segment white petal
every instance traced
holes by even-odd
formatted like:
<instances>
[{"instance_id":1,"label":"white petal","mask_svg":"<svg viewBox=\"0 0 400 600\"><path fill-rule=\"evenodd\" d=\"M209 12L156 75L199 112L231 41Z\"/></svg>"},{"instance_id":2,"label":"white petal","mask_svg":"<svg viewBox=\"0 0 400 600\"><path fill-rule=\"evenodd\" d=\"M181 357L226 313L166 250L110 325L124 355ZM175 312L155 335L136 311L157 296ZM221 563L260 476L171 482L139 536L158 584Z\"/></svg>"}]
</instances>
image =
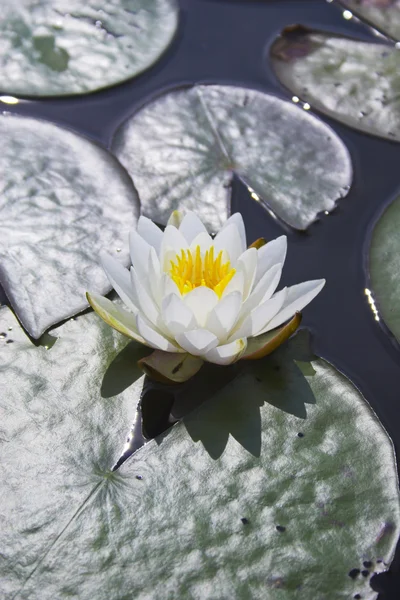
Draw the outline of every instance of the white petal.
<instances>
[{"instance_id":1,"label":"white petal","mask_svg":"<svg viewBox=\"0 0 400 600\"><path fill-rule=\"evenodd\" d=\"M283 265L285 261L287 249L287 240L286 236L280 236L280 237L267 243L258 250L258 262L256 278L255 282L258 283L263 275L275 264L279 264Z\"/></svg>"},{"instance_id":2,"label":"white petal","mask_svg":"<svg viewBox=\"0 0 400 600\"><path fill-rule=\"evenodd\" d=\"M172 250L175 256L179 254L180 256L182 248L184 250L188 249L188 245L184 237L176 227L168 225L164 232L161 246L160 257L160 264L164 270L169 270L170 266L169 262L170 258L169 256Z\"/></svg>"},{"instance_id":3,"label":"white petal","mask_svg":"<svg viewBox=\"0 0 400 600\"><path fill-rule=\"evenodd\" d=\"M90 304L97 314L109 325L121 333L141 343L145 343L144 339L139 335L137 328L135 315L129 312L103 296L88 293L87 297Z\"/></svg>"},{"instance_id":4,"label":"white petal","mask_svg":"<svg viewBox=\"0 0 400 600\"><path fill-rule=\"evenodd\" d=\"M200 286L183 296L184 303L192 310L199 327L204 327L207 321L208 316L218 302L218 297L216 293L208 287Z\"/></svg>"},{"instance_id":5,"label":"white petal","mask_svg":"<svg viewBox=\"0 0 400 600\"><path fill-rule=\"evenodd\" d=\"M220 231L222 231L231 224L235 224L239 233L241 241L241 252L244 252L246 250L247 246L245 227L241 213L235 213L229 217Z\"/></svg>"},{"instance_id":6,"label":"white petal","mask_svg":"<svg viewBox=\"0 0 400 600\"><path fill-rule=\"evenodd\" d=\"M134 313L138 313L138 300L134 290L132 287L129 271L117 260L105 252L103 250L100 254L100 258L102 266L111 284L126 306L131 309Z\"/></svg>"},{"instance_id":7,"label":"white petal","mask_svg":"<svg viewBox=\"0 0 400 600\"><path fill-rule=\"evenodd\" d=\"M240 271L235 273L235 274L228 284L224 290L221 298L223 298L231 293L235 291L239 291L243 295L244 286L245 282L244 272Z\"/></svg>"},{"instance_id":8,"label":"white petal","mask_svg":"<svg viewBox=\"0 0 400 600\"><path fill-rule=\"evenodd\" d=\"M186 240L189 246L198 234L205 233L208 235L207 229L197 215L194 212L188 211L184 217L179 228L180 232L182 233Z\"/></svg>"},{"instance_id":9,"label":"white petal","mask_svg":"<svg viewBox=\"0 0 400 600\"><path fill-rule=\"evenodd\" d=\"M221 365L226 365L231 364L240 358L240 357L244 352L246 350L247 342L246 338L241 338L227 344L219 346L213 349L208 351L205 355L202 356L203 359L209 362Z\"/></svg>"},{"instance_id":10,"label":"white petal","mask_svg":"<svg viewBox=\"0 0 400 600\"><path fill-rule=\"evenodd\" d=\"M133 266L140 276L141 277L145 277L147 273L148 258L150 253L150 248L153 248L134 230L132 230L129 235L129 241L131 261Z\"/></svg>"},{"instance_id":11,"label":"white petal","mask_svg":"<svg viewBox=\"0 0 400 600\"><path fill-rule=\"evenodd\" d=\"M139 313L136 318L137 328L139 333L144 339L147 344L153 348L169 352L181 352L182 350L177 346L171 342L165 337L155 330L147 320Z\"/></svg>"},{"instance_id":12,"label":"white petal","mask_svg":"<svg viewBox=\"0 0 400 600\"><path fill-rule=\"evenodd\" d=\"M161 287L163 290L163 297L164 297L172 293L176 294L177 296L181 297L181 293L177 285L173 279L171 278L169 274L165 273L163 274L162 275L161 283Z\"/></svg>"},{"instance_id":13,"label":"white petal","mask_svg":"<svg viewBox=\"0 0 400 600\"><path fill-rule=\"evenodd\" d=\"M176 336L176 340L183 349L195 356L199 356L204 354L218 345L218 338L206 329L195 329L197 330L187 331Z\"/></svg>"},{"instance_id":14,"label":"white petal","mask_svg":"<svg viewBox=\"0 0 400 600\"><path fill-rule=\"evenodd\" d=\"M160 305L163 295L163 284L162 275L163 275L160 271L160 266L158 257L155 250L152 246L149 253L147 277L152 296L157 306L161 306Z\"/></svg>"},{"instance_id":15,"label":"white petal","mask_svg":"<svg viewBox=\"0 0 400 600\"><path fill-rule=\"evenodd\" d=\"M195 251L197 246L200 246L200 250L202 255L204 255L207 250L213 245L213 241L210 235L206 232L203 232L199 234L191 241L190 247L193 253Z\"/></svg>"},{"instance_id":16,"label":"white petal","mask_svg":"<svg viewBox=\"0 0 400 600\"><path fill-rule=\"evenodd\" d=\"M215 334L218 338L220 342L224 342L228 337L237 320L240 310L242 302L242 295L238 290L221 299L215 307L210 313L207 321L206 328Z\"/></svg>"},{"instance_id":17,"label":"white petal","mask_svg":"<svg viewBox=\"0 0 400 600\"><path fill-rule=\"evenodd\" d=\"M215 238L213 243L216 256L222 249L227 252L232 267L235 267L238 257L244 252L245 248L243 248L242 241L237 227L233 222L220 231Z\"/></svg>"},{"instance_id":18,"label":"white petal","mask_svg":"<svg viewBox=\"0 0 400 600\"><path fill-rule=\"evenodd\" d=\"M143 285L142 281L133 267L131 267L131 276L132 286L136 293L139 303L141 311L154 325L158 325L160 313L158 308L154 302L145 286Z\"/></svg>"},{"instance_id":19,"label":"white petal","mask_svg":"<svg viewBox=\"0 0 400 600\"><path fill-rule=\"evenodd\" d=\"M137 229L137 233L148 243L155 248L157 255L159 255L161 248L163 233L160 228L156 225L149 219L147 217L141 216L138 221Z\"/></svg>"},{"instance_id":20,"label":"white petal","mask_svg":"<svg viewBox=\"0 0 400 600\"><path fill-rule=\"evenodd\" d=\"M257 306L269 299L275 291L280 281L282 270L282 265L277 264L267 271L260 280L247 300L243 303L241 316L245 316Z\"/></svg>"},{"instance_id":21,"label":"white petal","mask_svg":"<svg viewBox=\"0 0 400 600\"><path fill-rule=\"evenodd\" d=\"M182 299L173 293L162 300L162 316L165 326L171 332L171 338L185 331L195 329L197 325L195 318L191 309L185 305Z\"/></svg>"},{"instance_id":22,"label":"white petal","mask_svg":"<svg viewBox=\"0 0 400 600\"><path fill-rule=\"evenodd\" d=\"M167 225L171 225L177 228L179 228L184 216L182 212L178 210L174 210L171 214L168 220Z\"/></svg>"},{"instance_id":23,"label":"white petal","mask_svg":"<svg viewBox=\"0 0 400 600\"><path fill-rule=\"evenodd\" d=\"M252 248L245 250L238 259L236 266L236 270L244 272L245 278L245 283L243 293L243 300L247 299L253 287L254 282L257 269L258 254L258 250L254 248Z\"/></svg>"},{"instance_id":24,"label":"white petal","mask_svg":"<svg viewBox=\"0 0 400 600\"><path fill-rule=\"evenodd\" d=\"M267 325L280 310L285 300L287 293L287 289L285 288L279 292L262 304L253 309L240 327L232 334L230 339L237 339L242 337L246 337L254 336L260 333L263 328Z\"/></svg>"},{"instance_id":25,"label":"white petal","mask_svg":"<svg viewBox=\"0 0 400 600\"><path fill-rule=\"evenodd\" d=\"M268 323L268 327L261 332L262 333L279 326L280 325L292 317L293 317L296 312L300 311L315 298L325 285L325 279L320 279L301 283L288 288L285 301L278 314Z\"/></svg>"}]
</instances>

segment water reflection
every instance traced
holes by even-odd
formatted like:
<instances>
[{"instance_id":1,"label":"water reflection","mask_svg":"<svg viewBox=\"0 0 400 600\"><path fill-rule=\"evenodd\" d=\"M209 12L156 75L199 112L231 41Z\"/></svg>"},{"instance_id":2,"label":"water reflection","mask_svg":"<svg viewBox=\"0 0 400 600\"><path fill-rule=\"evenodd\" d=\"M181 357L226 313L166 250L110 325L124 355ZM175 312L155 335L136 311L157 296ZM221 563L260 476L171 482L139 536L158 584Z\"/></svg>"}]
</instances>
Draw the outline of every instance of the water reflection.
<instances>
[{"instance_id":1,"label":"water reflection","mask_svg":"<svg viewBox=\"0 0 400 600\"><path fill-rule=\"evenodd\" d=\"M367 288L365 288L364 292L367 297L367 300L374 315L374 317L376 321L380 321L380 319L377 307L371 291Z\"/></svg>"}]
</instances>

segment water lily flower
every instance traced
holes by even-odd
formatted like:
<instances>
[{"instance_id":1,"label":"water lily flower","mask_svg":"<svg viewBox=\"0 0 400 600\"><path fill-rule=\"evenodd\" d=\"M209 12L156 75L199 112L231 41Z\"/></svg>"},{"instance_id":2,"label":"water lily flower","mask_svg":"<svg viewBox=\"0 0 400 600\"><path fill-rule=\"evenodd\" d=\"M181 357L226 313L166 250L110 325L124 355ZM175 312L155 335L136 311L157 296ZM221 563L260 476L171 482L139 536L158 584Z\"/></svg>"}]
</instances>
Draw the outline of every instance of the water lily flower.
<instances>
[{"instance_id":1,"label":"water lily flower","mask_svg":"<svg viewBox=\"0 0 400 600\"><path fill-rule=\"evenodd\" d=\"M182 215L175 210L164 232L147 217L140 217L136 231L130 232L130 251L132 266L128 269L104 251L101 255L101 262L111 284L127 308L121 306L101 296L87 293L88 301L99 316L114 328L129 337L154 349L154 353L139 362L144 370L158 379L179 382L186 380L199 370L204 361L226 366L241 359L259 358L271 352L297 329L301 316L299 312L320 292L325 283L323 279L305 282L276 291L280 280L287 249L287 240L285 235L267 243L260 239L247 249L244 223L240 213L233 214L214 238L210 236L200 219L192 211Z\"/></svg>"}]
</instances>

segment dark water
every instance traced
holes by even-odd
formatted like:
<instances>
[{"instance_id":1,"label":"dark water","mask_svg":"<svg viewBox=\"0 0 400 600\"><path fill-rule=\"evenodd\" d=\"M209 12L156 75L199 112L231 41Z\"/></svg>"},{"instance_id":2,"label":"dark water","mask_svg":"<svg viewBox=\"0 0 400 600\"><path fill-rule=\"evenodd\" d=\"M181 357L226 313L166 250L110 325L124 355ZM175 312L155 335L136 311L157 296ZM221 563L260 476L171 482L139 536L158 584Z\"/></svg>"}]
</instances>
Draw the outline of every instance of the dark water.
<instances>
[{"instance_id":1,"label":"dark water","mask_svg":"<svg viewBox=\"0 0 400 600\"><path fill-rule=\"evenodd\" d=\"M384 207L393 200L400 190L399 165L400 145L359 133L322 116L343 140L351 153L355 172L353 185L348 197L342 200L333 214L325 215L305 233L288 232L289 249L283 283L291 284L302 280L326 277L327 287L305 312L303 324L313 330L316 351L345 373L358 386L388 431L398 452L400 448L400 350L385 328L375 321L364 292L364 288L370 288L367 269L368 246L373 225ZM80 98L23 102L6 108L12 112L44 118L64 125L108 146L114 131L125 119L153 96L168 88L190 83L228 83L244 85L287 98L288 94L277 81L267 61L268 47L285 26L296 23L372 41L376 40L368 28L353 21L345 21L337 7L320 0L241 0L181 0L182 11L180 29L172 46L159 63L138 78L112 89ZM248 191L239 180L233 186L232 209L241 211L245 219L249 239L277 237L283 229L260 205L250 199ZM389 574L380 575L372 584L382 599L400 598L400 548Z\"/></svg>"}]
</instances>

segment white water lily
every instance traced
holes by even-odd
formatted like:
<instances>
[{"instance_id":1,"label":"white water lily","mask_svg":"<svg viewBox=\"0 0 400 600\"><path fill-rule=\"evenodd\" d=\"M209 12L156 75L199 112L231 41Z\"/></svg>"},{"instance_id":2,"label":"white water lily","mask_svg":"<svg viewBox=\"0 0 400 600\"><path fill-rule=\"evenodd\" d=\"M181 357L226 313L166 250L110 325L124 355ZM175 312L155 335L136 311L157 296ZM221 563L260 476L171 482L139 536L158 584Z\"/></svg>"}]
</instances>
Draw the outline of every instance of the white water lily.
<instances>
[{"instance_id":1,"label":"white water lily","mask_svg":"<svg viewBox=\"0 0 400 600\"><path fill-rule=\"evenodd\" d=\"M102 265L112 285L125 305L125 309L101 296L88 293L88 300L96 312L110 325L127 336L156 350L146 365L148 371L176 381L183 381L196 372L204 361L227 366L242 358L258 358L268 353L293 333L300 321L298 313L320 292L325 283L323 279L305 282L277 291L287 251L286 235L267 243L261 242L247 249L244 223L240 213L233 214L213 239L199 218L192 211L184 215L174 212L164 232L146 217L140 217L136 231L130 233L130 251L132 266L128 269L104 251L101 255ZM291 319L291 323L285 328L277 329Z\"/></svg>"}]
</instances>

